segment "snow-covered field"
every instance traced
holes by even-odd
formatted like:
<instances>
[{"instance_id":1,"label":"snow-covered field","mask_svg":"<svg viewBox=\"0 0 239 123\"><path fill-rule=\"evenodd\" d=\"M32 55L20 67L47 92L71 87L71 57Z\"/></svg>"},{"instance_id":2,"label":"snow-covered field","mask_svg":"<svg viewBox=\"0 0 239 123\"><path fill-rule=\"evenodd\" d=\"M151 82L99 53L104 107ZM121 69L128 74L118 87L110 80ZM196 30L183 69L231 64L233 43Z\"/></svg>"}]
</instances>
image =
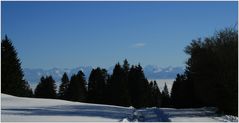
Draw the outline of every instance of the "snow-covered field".
<instances>
[{"instance_id":1,"label":"snow-covered field","mask_svg":"<svg viewBox=\"0 0 239 123\"><path fill-rule=\"evenodd\" d=\"M187 109L160 108L153 108L137 109L137 110L132 107L125 107L105 105L74 102L60 100L48 99L25 98L12 96L4 94L1 94L1 122L13 122L17 121L24 122L28 121L31 122L42 122L46 121L50 122L52 121L56 122L63 121L72 122L77 121L88 122L86 121L94 122L98 121L103 122L109 121L113 122L117 122L124 121L122 122L131 121L144 121L148 122L152 121L156 122L169 121L185 121L189 122L194 121L209 121L207 122L214 121L216 122L221 121L237 121L238 117L226 116L217 116L214 112L214 108L209 108Z\"/></svg>"}]
</instances>

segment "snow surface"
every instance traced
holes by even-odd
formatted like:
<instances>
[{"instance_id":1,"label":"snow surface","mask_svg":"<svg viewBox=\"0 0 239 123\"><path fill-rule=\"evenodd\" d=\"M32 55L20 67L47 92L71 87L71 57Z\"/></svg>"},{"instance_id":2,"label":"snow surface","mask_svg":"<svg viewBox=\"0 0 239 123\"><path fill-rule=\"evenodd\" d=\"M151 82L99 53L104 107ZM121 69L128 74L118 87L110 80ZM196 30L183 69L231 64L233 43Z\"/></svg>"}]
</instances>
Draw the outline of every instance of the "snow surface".
<instances>
[{"instance_id":1,"label":"snow surface","mask_svg":"<svg viewBox=\"0 0 239 123\"><path fill-rule=\"evenodd\" d=\"M175 122L179 122L177 121L184 122L218 122L238 122L238 117L226 115L224 116L220 116L216 114L215 115L216 108L213 108L206 107L202 108L181 109L165 108L160 109L167 115L168 115L170 121Z\"/></svg>"},{"instance_id":2,"label":"snow surface","mask_svg":"<svg viewBox=\"0 0 239 123\"><path fill-rule=\"evenodd\" d=\"M17 97L4 94L1 94L1 121L6 122L13 122L17 121L22 122L57 122L61 121L66 122L72 122L76 121L85 122L104 122L108 121L113 122L142 122L140 121L149 122L176 121L183 121L188 122L199 121L203 122L204 121L210 122L211 121L216 122L220 121L224 122L229 121L238 121L238 117L228 116L217 116L215 113L215 108L208 108L186 109L160 108L153 107L153 108L136 109L132 106L128 107L124 107L108 105L86 103L65 101L61 100L51 99L29 98Z\"/></svg>"}]
</instances>

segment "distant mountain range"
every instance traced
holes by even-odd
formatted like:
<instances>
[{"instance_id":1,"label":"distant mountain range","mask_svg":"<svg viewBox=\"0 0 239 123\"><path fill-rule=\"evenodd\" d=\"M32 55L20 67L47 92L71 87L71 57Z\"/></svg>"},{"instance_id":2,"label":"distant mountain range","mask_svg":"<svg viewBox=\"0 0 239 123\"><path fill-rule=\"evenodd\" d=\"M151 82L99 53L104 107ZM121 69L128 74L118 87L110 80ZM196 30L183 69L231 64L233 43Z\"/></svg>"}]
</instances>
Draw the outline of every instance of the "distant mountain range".
<instances>
[{"instance_id":1,"label":"distant mountain range","mask_svg":"<svg viewBox=\"0 0 239 123\"><path fill-rule=\"evenodd\" d=\"M87 80L93 67L89 66L82 66L77 68L69 69L65 68L65 69L58 68L54 68L46 70L42 69L31 69L27 68L23 69L25 77L26 80L30 82L30 84L34 86L34 85L40 81L41 76L52 75L52 76L57 83L58 85L61 80L61 78L64 72L66 72L70 78L73 74L75 74L80 70L82 70L84 73L86 77ZM176 77L177 73L183 73L184 69L183 67L171 67L171 66L163 68L155 65L148 65L143 68L145 75L149 80L168 79L173 79ZM112 74L114 66L112 66L107 69L109 74Z\"/></svg>"}]
</instances>

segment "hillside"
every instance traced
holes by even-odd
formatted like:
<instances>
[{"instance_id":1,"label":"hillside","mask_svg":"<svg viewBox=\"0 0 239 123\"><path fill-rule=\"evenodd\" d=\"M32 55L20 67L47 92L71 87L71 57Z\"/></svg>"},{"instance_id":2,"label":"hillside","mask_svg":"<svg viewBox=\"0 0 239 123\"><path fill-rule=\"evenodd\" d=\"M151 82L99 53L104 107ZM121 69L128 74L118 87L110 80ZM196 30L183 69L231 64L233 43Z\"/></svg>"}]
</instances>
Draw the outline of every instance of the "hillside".
<instances>
[{"instance_id":1,"label":"hillside","mask_svg":"<svg viewBox=\"0 0 239 123\"><path fill-rule=\"evenodd\" d=\"M87 121L94 122L99 121L104 122L109 121L113 122L124 121L145 121L149 122L153 121L155 122L174 121L185 121L189 122L194 121L216 121L214 122L221 121L237 121L237 117L227 116L222 116L220 117L215 114L215 108L209 108L187 109L160 108L153 108L137 109L137 110L132 107L125 107L106 105L94 104L75 102L65 101L61 100L47 99L25 98L12 96L4 94L1 94L2 105L1 106L1 112L2 114L1 121L5 122L9 121L10 122L18 121L25 122L27 121L32 122L45 122L43 121L54 122L65 121L72 122L76 121L87 122Z\"/></svg>"}]
</instances>

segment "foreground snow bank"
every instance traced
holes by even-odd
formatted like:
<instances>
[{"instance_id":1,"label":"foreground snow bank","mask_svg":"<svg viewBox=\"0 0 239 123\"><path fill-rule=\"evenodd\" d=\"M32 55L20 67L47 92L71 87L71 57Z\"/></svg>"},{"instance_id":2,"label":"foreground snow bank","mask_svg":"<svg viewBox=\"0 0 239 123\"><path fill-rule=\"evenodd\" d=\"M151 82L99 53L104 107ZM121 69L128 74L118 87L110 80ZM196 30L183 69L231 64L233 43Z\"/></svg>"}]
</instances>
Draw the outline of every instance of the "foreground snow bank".
<instances>
[{"instance_id":1,"label":"foreground snow bank","mask_svg":"<svg viewBox=\"0 0 239 123\"><path fill-rule=\"evenodd\" d=\"M26 121L34 122L41 121L39 122L49 121L47 122L55 121L53 122L64 121L71 122L78 121L82 121L86 122L88 121L92 122L101 121L101 122L110 121L112 122L119 121L124 118L128 117L132 114L132 110L125 107L102 105L84 103L76 102L65 101L61 100L45 99L25 98L12 96L3 94L1 94L2 106L1 104L2 121L8 121L12 122L17 121L25 122Z\"/></svg>"},{"instance_id":2,"label":"foreground snow bank","mask_svg":"<svg viewBox=\"0 0 239 123\"><path fill-rule=\"evenodd\" d=\"M219 115L214 112L216 112L216 108L210 107L204 107L202 108L193 108L183 109L165 108L161 108L162 111L167 115L168 115L170 121L175 122L238 122L238 117L226 115L224 116Z\"/></svg>"},{"instance_id":3,"label":"foreground snow bank","mask_svg":"<svg viewBox=\"0 0 239 123\"><path fill-rule=\"evenodd\" d=\"M18 121L23 122L57 122L61 121L70 122L104 122L108 121L113 122L160 122L171 121L176 122L180 121L187 122L194 122L192 121L201 122L205 121L208 122L219 122L217 121L225 122L229 121L234 122L238 122L238 117L229 116L227 115L223 116L219 116L215 114L215 108L178 109L170 108L158 108L154 107L152 108L136 109L132 106L128 107L113 106L111 105L93 104L67 101L52 99L29 98L17 97L4 94L1 94L1 121L5 122L9 121L10 122Z\"/></svg>"}]
</instances>

